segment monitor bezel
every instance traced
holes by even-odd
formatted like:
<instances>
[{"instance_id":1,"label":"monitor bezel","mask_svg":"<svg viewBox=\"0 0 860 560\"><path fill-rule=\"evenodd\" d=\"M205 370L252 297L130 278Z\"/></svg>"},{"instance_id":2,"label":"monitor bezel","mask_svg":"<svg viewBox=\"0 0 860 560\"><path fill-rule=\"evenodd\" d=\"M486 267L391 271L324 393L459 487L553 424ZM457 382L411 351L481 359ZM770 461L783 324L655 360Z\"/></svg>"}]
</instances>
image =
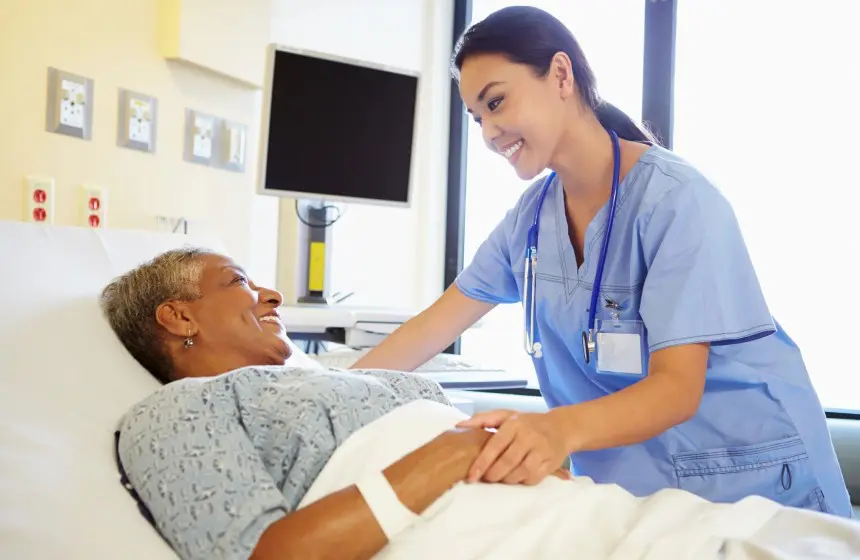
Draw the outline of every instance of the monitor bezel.
<instances>
[{"instance_id":1,"label":"monitor bezel","mask_svg":"<svg viewBox=\"0 0 860 560\"><path fill-rule=\"evenodd\" d=\"M271 42L267 47L262 102L262 117L260 122L258 172L255 194L300 200L307 200L405 208L409 208L413 205L417 162L418 117L421 105L420 98L421 74L417 71L397 67L313 50L287 46ZM416 78L415 83L415 109L413 115L413 128L409 178L407 188L407 198L405 202L380 199L345 196L267 188L266 179L270 118L275 59L277 52L283 52L354 65L372 69L391 72Z\"/></svg>"}]
</instances>

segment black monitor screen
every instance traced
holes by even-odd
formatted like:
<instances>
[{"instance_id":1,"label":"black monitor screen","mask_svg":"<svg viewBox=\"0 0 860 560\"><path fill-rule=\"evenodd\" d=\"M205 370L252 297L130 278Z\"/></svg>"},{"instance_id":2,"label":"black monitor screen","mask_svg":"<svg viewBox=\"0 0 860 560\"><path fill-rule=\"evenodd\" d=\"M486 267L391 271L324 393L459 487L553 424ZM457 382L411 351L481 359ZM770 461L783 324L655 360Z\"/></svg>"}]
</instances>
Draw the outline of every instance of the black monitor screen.
<instances>
[{"instance_id":1,"label":"black monitor screen","mask_svg":"<svg viewBox=\"0 0 860 560\"><path fill-rule=\"evenodd\" d=\"M348 197L373 202L409 203L409 182L418 80L415 76L277 50L274 55L274 65L271 80L269 120L266 153L264 185L265 190L305 193L319 197Z\"/></svg>"}]
</instances>

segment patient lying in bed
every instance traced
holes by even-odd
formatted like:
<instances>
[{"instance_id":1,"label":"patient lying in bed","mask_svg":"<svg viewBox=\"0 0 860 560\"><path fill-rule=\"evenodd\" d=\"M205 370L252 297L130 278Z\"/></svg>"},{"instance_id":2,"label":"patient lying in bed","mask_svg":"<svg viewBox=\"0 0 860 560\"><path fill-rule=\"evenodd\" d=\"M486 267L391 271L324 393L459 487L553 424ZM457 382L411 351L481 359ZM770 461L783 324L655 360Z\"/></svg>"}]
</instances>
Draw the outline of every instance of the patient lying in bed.
<instances>
[{"instance_id":1,"label":"patient lying in bed","mask_svg":"<svg viewBox=\"0 0 860 560\"><path fill-rule=\"evenodd\" d=\"M712 504L683 491L672 490L638 499L617 486L592 484L588 479L551 477L534 487L461 482L488 436L485 431L453 428L464 416L449 404L437 384L412 374L377 371L334 371L289 365L290 347L277 314L280 294L254 286L238 266L224 256L191 250L170 252L110 283L101 301L113 329L131 354L166 386L131 409L121 425L120 458L130 480L154 518L158 529L181 558L514 558L561 557L596 558L777 558L840 558L860 554L860 524L832 516L787 508L754 497L735 504ZM358 487L381 471L404 511L393 526Z\"/></svg>"}]
</instances>

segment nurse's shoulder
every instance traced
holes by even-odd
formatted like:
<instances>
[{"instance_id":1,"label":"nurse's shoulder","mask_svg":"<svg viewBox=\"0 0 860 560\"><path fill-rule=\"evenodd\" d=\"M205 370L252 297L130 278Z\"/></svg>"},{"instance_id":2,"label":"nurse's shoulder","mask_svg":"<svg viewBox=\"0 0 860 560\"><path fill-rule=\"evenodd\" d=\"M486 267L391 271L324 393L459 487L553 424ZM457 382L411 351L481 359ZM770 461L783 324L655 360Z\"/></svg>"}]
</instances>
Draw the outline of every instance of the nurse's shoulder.
<instances>
[{"instance_id":1,"label":"nurse's shoulder","mask_svg":"<svg viewBox=\"0 0 860 560\"><path fill-rule=\"evenodd\" d=\"M671 221L680 216L700 215L703 219L700 223L701 227L713 226L721 224L736 226L736 219L730 203L714 183L686 159L662 147L654 146L642 156L635 170L634 187L631 193L632 202L641 234L648 228L661 222Z\"/></svg>"}]
</instances>

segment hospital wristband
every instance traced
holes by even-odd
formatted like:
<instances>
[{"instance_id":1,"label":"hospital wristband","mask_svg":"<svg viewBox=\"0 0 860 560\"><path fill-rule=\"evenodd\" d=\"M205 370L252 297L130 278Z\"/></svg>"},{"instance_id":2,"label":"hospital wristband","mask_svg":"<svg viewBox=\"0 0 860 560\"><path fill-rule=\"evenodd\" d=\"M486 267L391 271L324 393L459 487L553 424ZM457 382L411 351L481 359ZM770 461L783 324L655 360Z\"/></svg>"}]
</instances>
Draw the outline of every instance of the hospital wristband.
<instances>
[{"instance_id":1,"label":"hospital wristband","mask_svg":"<svg viewBox=\"0 0 860 560\"><path fill-rule=\"evenodd\" d=\"M382 472L373 472L362 477L356 485L376 520L390 542L398 534L409 527L420 517L405 506L399 499L388 481Z\"/></svg>"}]
</instances>

